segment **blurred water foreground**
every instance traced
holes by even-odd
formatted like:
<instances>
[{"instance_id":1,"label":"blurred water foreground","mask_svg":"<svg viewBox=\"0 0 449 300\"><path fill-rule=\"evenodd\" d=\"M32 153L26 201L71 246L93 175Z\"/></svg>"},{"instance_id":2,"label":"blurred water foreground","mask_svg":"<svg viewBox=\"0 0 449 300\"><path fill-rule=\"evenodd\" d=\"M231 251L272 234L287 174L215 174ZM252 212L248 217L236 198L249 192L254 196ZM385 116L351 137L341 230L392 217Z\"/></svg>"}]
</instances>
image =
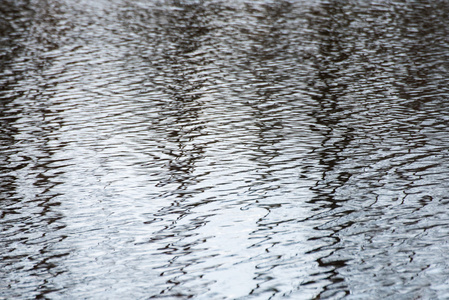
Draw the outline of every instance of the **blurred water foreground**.
<instances>
[{"instance_id":1,"label":"blurred water foreground","mask_svg":"<svg viewBox=\"0 0 449 300\"><path fill-rule=\"evenodd\" d=\"M0 10L0 299L439 299L449 299L449 101L449 1L270 1L30 0L2 0Z\"/></svg>"}]
</instances>

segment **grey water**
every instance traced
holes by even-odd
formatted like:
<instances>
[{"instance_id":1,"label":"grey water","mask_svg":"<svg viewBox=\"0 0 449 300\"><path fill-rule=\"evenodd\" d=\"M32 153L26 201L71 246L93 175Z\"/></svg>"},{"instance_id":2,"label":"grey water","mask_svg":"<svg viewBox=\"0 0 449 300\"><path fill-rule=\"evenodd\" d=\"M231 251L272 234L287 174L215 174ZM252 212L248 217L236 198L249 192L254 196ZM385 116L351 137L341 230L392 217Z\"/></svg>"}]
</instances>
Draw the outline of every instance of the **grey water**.
<instances>
[{"instance_id":1,"label":"grey water","mask_svg":"<svg viewBox=\"0 0 449 300\"><path fill-rule=\"evenodd\" d=\"M207 1L97 0L1 0L0 5L0 299L449 299L449 1L282 0L278 1L214 0Z\"/></svg>"}]
</instances>

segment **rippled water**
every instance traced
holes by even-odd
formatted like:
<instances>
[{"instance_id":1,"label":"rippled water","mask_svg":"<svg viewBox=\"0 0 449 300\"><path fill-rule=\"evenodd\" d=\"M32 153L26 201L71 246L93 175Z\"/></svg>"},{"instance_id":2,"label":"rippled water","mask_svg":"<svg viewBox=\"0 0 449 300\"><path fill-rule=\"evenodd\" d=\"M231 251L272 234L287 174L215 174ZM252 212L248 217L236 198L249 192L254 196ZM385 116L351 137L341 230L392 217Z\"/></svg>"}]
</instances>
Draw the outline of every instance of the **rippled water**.
<instances>
[{"instance_id":1,"label":"rippled water","mask_svg":"<svg viewBox=\"0 0 449 300\"><path fill-rule=\"evenodd\" d=\"M0 299L331 299L449 299L449 22L449 2L441 1L239 1L23 0L3 0L0 5Z\"/></svg>"}]
</instances>

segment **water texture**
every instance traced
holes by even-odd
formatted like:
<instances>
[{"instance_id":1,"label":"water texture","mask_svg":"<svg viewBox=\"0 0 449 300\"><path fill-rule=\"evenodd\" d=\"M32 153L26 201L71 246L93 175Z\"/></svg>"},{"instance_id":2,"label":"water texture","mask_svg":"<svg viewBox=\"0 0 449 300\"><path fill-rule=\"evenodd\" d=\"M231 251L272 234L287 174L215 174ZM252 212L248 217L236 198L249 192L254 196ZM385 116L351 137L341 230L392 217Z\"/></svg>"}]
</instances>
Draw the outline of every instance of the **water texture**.
<instances>
[{"instance_id":1,"label":"water texture","mask_svg":"<svg viewBox=\"0 0 449 300\"><path fill-rule=\"evenodd\" d=\"M449 22L448 1L252 1L48 0L2 0L0 10L0 299L433 299L449 299Z\"/></svg>"}]
</instances>

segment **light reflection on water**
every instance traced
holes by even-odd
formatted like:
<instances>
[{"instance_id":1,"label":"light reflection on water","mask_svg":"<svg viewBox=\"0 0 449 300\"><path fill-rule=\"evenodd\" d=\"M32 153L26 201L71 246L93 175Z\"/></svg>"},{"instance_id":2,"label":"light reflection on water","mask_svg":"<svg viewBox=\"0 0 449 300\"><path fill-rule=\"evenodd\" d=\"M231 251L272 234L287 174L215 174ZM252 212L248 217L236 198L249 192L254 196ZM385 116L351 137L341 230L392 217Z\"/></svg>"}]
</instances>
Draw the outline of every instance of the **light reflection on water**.
<instances>
[{"instance_id":1,"label":"light reflection on water","mask_svg":"<svg viewBox=\"0 0 449 300\"><path fill-rule=\"evenodd\" d=\"M333 1L258 1L212 2L190 1L86 1L6 1L0 10L1 100L0 118L1 226L0 298L74 298L107 299L115 298L276 299L352 299L390 297L397 299L448 297L447 245L448 135L447 16L449 9L444 2L401 3Z\"/></svg>"}]
</instances>

